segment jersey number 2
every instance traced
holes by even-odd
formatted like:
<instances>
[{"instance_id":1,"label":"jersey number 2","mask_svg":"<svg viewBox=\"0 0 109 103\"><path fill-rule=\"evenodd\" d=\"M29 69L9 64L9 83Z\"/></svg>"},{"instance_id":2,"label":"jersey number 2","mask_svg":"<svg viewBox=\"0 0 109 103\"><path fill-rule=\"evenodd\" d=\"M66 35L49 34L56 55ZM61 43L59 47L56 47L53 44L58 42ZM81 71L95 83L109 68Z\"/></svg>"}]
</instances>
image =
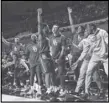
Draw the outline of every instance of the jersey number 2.
<instances>
[{"instance_id":1,"label":"jersey number 2","mask_svg":"<svg viewBox=\"0 0 109 103\"><path fill-rule=\"evenodd\" d=\"M53 44L56 46L57 45L57 41L55 40L53 40Z\"/></svg>"},{"instance_id":2,"label":"jersey number 2","mask_svg":"<svg viewBox=\"0 0 109 103\"><path fill-rule=\"evenodd\" d=\"M34 45L33 47L33 51L36 52L37 52L37 49Z\"/></svg>"}]
</instances>

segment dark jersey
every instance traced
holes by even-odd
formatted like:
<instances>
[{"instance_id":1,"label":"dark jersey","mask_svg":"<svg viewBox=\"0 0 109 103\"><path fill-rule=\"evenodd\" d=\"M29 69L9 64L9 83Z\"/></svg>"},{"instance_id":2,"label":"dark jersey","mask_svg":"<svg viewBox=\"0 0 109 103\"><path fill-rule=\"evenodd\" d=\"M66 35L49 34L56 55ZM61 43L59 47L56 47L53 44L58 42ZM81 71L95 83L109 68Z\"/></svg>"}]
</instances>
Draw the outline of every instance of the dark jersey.
<instances>
[{"instance_id":1,"label":"dark jersey","mask_svg":"<svg viewBox=\"0 0 109 103\"><path fill-rule=\"evenodd\" d=\"M40 53L45 53L49 52L49 40L45 37L43 37L40 42Z\"/></svg>"},{"instance_id":2,"label":"dark jersey","mask_svg":"<svg viewBox=\"0 0 109 103\"><path fill-rule=\"evenodd\" d=\"M29 60L30 67L32 67L36 66L39 62L39 45L32 42L33 43L28 44L26 48L26 52L25 50L26 53L24 53L28 56Z\"/></svg>"},{"instance_id":3,"label":"dark jersey","mask_svg":"<svg viewBox=\"0 0 109 103\"><path fill-rule=\"evenodd\" d=\"M44 55L49 59L50 59L50 51L49 44L49 40L46 36L42 34L43 35L38 36L40 37L39 42L40 48L40 52L41 56Z\"/></svg>"},{"instance_id":4,"label":"dark jersey","mask_svg":"<svg viewBox=\"0 0 109 103\"><path fill-rule=\"evenodd\" d=\"M58 59L60 55L62 48L63 45L64 47L66 43L65 38L63 35L59 35L59 36L54 37L56 36L51 36L50 39L51 52L52 56L54 59Z\"/></svg>"}]
</instances>

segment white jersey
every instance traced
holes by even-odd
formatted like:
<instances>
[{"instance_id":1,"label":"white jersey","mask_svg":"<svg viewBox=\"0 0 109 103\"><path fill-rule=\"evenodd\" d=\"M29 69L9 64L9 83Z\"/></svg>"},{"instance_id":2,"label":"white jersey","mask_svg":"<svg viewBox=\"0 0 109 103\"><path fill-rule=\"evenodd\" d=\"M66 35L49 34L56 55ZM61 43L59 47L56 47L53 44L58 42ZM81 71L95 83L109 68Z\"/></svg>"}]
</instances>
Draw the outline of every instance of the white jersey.
<instances>
[{"instance_id":1,"label":"white jersey","mask_svg":"<svg viewBox=\"0 0 109 103\"><path fill-rule=\"evenodd\" d=\"M95 37L96 38L95 43L96 45L93 51L93 53L101 57L104 57L105 55L108 51L108 34L105 30L98 28L97 28L99 31Z\"/></svg>"}]
</instances>

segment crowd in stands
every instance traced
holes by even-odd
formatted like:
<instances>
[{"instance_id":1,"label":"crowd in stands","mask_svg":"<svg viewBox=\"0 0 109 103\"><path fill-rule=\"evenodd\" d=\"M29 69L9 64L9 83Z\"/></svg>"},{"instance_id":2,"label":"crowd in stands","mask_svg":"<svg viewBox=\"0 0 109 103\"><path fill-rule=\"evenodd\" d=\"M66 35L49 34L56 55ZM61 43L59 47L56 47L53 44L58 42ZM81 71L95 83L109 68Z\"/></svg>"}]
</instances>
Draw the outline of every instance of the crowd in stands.
<instances>
[{"instance_id":1,"label":"crowd in stands","mask_svg":"<svg viewBox=\"0 0 109 103\"><path fill-rule=\"evenodd\" d=\"M91 21L96 20L107 17L108 15L108 6L107 2L102 1L98 2L92 1L94 2L84 2L80 1L79 3L78 1L78 5L71 5L71 7L73 11L72 16L74 20L74 23L77 24L85 22L87 22ZM55 23L60 24L62 26L68 26L69 24L69 20L67 12L64 8L61 7L57 13L54 13L47 17L45 17L45 22L46 22L51 25Z\"/></svg>"},{"instance_id":2,"label":"crowd in stands","mask_svg":"<svg viewBox=\"0 0 109 103\"><path fill-rule=\"evenodd\" d=\"M72 11L72 17L74 20L74 24L78 24L91 21L97 20L105 18L109 17L108 16L108 2L104 1L89 1L85 2L81 1L77 1L78 6L77 4L76 6L76 4L72 2L72 4L69 4L72 9L73 13ZM6 35L6 38L10 38L10 36L14 37L16 35L20 32L30 31L37 25L36 21L37 23L37 13L33 12L33 14L31 10L31 17L29 16L26 17L26 20L22 21L23 22L16 23L16 26L14 25L9 24L8 28L10 27L10 31L8 30L8 32L5 32L4 35ZM46 22L51 28L54 23L58 24L62 27L69 26L69 20L67 10L66 11L67 3L65 8L65 6L63 6L55 8L55 13L54 11L50 13L45 15L44 18L44 22ZM2 29L5 31L5 29L7 30L5 25L3 24L2 23L3 27ZM17 29L12 29L12 28L16 28ZM24 15L25 17L25 14Z\"/></svg>"}]
</instances>

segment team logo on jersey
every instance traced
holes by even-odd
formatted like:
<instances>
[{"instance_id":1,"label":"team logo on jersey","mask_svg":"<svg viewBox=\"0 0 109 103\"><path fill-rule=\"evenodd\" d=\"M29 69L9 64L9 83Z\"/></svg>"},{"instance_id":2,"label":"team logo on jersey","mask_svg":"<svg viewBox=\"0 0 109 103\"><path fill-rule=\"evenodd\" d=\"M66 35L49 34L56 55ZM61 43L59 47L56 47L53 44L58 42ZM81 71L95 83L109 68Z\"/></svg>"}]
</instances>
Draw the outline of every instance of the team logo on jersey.
<instances>
[{"instance_id":1,"label":"team logo on jersey","mask_svg":"<svg viewBox=\"0 0 109 103\"><path fill-rule=\"evenodd\" d=\"M42 54L42 58L45 59L47 58L46 55Z\"/></svg>"},{"instance_id":2,"label":"team logo on jersey","mask_svg":"<svg viewBox=\"0 0 109 103\"><path fill-rule=\"evenodd\" d=\"M14 51L17 51L17 47L14 47Z\"/></svg>"},{"instance_id":3,"label":"team logo on jersey","mask_svg":"<svg viewBox=\"0 0 109 103\"><path fill-rule=\"evenodd\" d=\"M37 47L33 46L32 48L34 52L37 52Z\"/></svg>"},{"instance_id":4,"label":"team logo on jersey","mask_svg":"<svg viewBox=\"0 0 109 103\"><path fill-rule=\"evenodd\" d=\"M58 44L56 40L54 38L53 43L55 46Z\"/></svg>"}]
</instances>

